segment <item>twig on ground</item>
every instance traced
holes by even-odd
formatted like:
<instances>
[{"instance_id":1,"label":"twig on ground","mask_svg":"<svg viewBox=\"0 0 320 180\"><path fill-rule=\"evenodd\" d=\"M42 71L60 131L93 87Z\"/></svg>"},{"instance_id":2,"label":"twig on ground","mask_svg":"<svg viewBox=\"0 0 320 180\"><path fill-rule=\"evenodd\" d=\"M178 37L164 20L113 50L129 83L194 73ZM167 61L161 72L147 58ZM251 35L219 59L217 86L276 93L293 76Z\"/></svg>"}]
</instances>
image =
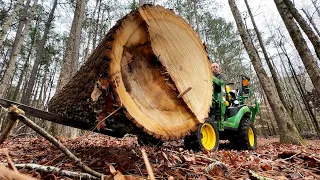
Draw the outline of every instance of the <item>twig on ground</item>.
<instances>
[{"instance_id":1,"label":"twig on ground","mask_svg":"<svg viewBox=\"0 0 320 180\"><path fill-rule=\"evenodd\" d=\"M87 173L75 172L64 170L63 170L60 168L51 166L47 166L35 164L15 164L15 167L19 169L37 170L38 171L49 173L55 173L59 176L66 176L72 178L81 179L85 180L86 179L90 180L93 179L100 179ZM5 165L4 163L3 165Z\"/></svg>"},{"instance_id":2,"label":"twig on ground","mask_svg":"<svg viewBox=\"0 0 320 180\"><path fill-rule=\"evenodd\" d=\"M210 162L214 162L218 160L216 160L211 158L196 154L192 154L185 152L187 151L180 152L173 150L167 149L167 151L175 153L181 155L185 155L185 154L189 155L193 155L194 157L209 161Z\"/></svg>"},{"instance_id":3,"label":"twig on ground","mask_svg":"<svg viewBox=\"0 0 320 180\"><path fill-rule=\"evenodd\" d=\"M64 153L60 153L60 155L52 159L44 164L42 165L47 165L57 159L61 157L63 157Z\"/></svg>"},{"instance_id":4,"label":"twig on ground","mask_svg":"<svg viewBox=\"0 0 320 180\"><path fill-rule=\"evenodd\" d=\"M0 166L0 175L6 178L7 179L23 180L37 180L26 175L22 174L18 172L13 172L15 171L9 170L9 169L2 166Z\"/></svg>"},{"instance_id":5,"label":"twig on ground","mask_svg":"<svg viewBox=\"0 0 320 180\"><path fill-rule=\"evenodd\" d=\"M199 174L207 177L211 179L225 179L225 177L212 176L208 174L200 172L196 172L193 168L192 170L190 169L185 168L181 167L176 167L174 168L178 169L190 172L197 174Z\"/></svg>"},{"instance_id":6,"label":"twig on ground","mask_svg":"<svg viewBox=\"0 0 320 180\"><path fill-rule=\"evenodd\" d=\"M144 149L141 150L144 161L145 162L146 168L151 180L155 180L155 177L151 166L148 158L146 153Z\"/></svg>"},{"instance_id":7,"label":"twig on ground","mask_svg":"<svg viewBox=\"0 0 320 180\"><path fill-rule=\"evenodd\" d=\"M14 172L18 172L18 171L15 166L15 165L12 160L8 153L8 150L6 149L2 149L2 152L6 155L8 163L9 166L10 164L10 166Z\"/></svg>"},{"instance_id":8,"label":"twig on ground","mask_svg":"<svg viewBox=\"0 0 320 180\"><path fill-rule=\"evenodd\" d=\"M23 115L23 111L19 109L15 106L17 108L10 112L13 116L17 116L20 121L24 123L32 129L38 133L46 139L52 143L65 154L72 160L73 160L75 164L85 172L86 172L94 176L99 177L104 176L104 175L100 173L93 170L87 166L78 158L73 154L60 142L51 135L44 130L36 124L30 120L30 119ZM111 176L105 178L108 178L106 179L112 178Z\"/></svg>"},{"instance_id":9,"label":"twig on ground","mask_svg":"<svg viewBox=\"0 0 320 180\"><path fill-rule=\"evenodd\" d=\"M25 113L21 110L15 105L12 106L8 108L4 108L2 105L1 108L8 112L7 121L8 121L6 126L2 133L1 132L0 139L0 144L1 144L6 140L8 135L9 135L11 130L17 122L18 116L17 117L15 113L18 113L23 114Z\"/></svg>"},{"instance_id":10,"label":"twig on ground","mask_svg":"<svg viewBox=\"0 0 320 180\"><path fill-rule=\"evenodd\" d=\"M291 159L301 154L301 152L299 152L287 158L281 159L284 160L286 161Z\"/></svg>"}]
</instances>

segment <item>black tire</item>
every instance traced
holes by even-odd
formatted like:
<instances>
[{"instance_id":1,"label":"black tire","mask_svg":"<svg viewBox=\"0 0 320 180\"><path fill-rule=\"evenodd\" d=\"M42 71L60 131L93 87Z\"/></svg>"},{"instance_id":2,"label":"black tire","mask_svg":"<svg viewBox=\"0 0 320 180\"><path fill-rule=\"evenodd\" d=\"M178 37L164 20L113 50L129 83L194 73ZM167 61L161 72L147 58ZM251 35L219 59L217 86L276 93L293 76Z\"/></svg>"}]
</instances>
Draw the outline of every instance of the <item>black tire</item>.
<instances>
[{"instance_id":1,"label":"black tire","mask_svg":"<svg viewBox=\"0 0 320 180\"><path fill-rule=\"evenodd\" d=\"M138 139L138 144L144 146L161 146L163 145L163 141L160 140L155 138L155 137L152 136L147 134L139 134L137 135Z\"/></svg>"},{"instance_id":2,"label":"black tire","mask_svg":"<svg viewBox=\"0 0 320 180\"><path fill-rule=\"evenodd\" d=\"M257 142L256 131L253 124L250 119L246 117L241 120L237 135L237 141L230 141L230 143L240 149L251 150L256 150L257 146Z\"/></svg>"},{"instance_id":3,"label":"black tire","mask_svg":"<svg viewBox=\"0 0 320 180\"><path fill-rule=\"evenodd\" d=\"M187 149L207 151L215 151L218 149L219 145L219 132L217 127L215 123L213 123L211 119L207 119L204 123L198 125L197 131L188 136L187 135L184 139L184 144Z\"/></svg>"}]
</instances>

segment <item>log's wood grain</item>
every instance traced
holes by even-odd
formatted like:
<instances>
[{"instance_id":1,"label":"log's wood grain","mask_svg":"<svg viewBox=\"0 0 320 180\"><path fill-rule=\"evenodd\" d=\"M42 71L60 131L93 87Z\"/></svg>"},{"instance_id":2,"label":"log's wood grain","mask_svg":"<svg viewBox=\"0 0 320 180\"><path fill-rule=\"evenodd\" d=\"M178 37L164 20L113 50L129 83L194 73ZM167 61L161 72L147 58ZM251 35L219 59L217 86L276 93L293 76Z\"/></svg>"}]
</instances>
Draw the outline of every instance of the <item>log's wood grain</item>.
<instances>
[{"instance_id":1,"label":"log's wood grain","mask_svg":"<svg viewBox=\"0 0 320 180\"><path fill-rule=\"evenodd\" d=\"M87 124L96 123L100 120L105 122L99 129L109 129L120 135L127 133L139 134L145 132L161 140L178 139L194 130L198 124L206 118L211 104L212 88L210 65L206 52L200 40L194 31L183 19L172 12L160 6L151 6L147 5L123 17L108 33L87 61L65 87L53 97L49 105L49 110L75 121ZM104 120L108 115L120 108L115 114ZM182 96L176 98L187 89L191 89Z\"/></svg>"}]
</instances>

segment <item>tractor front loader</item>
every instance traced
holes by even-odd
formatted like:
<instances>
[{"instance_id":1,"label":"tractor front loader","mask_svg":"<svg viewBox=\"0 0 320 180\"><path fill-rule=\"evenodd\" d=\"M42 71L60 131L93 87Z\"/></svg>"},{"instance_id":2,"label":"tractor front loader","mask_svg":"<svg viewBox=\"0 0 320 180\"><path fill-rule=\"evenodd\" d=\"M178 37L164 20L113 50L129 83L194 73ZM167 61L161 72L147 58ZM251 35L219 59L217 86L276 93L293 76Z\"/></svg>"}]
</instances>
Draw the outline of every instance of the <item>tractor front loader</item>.
<instances>
[{"instance_id":1,"label":"tractor front loader","mask_svg":"<svg viewBox=\"0 0 320 180\"><path fill-rule=\"evenodd\" d=\"M247 104L247 99L253 95L252 90L248 87L250 79L242 74L239 79L239 88L236 90L231 90L229 85L235 83L231 83L227 85L222 81L213 76L214 90L212 104L209 115L209 118L203 123L198 125L197 130L190 135L185 137L184 142L186 148L191 149L201 149L206 151L210 151L218 149L220 139L228 139L233 148L238 149L242 149L255 150L257 147L257 143L256 132L254 126L255 117L256 113L260 111L260 106L256 99L253 106Z\"/></svg>"}]
</instances>

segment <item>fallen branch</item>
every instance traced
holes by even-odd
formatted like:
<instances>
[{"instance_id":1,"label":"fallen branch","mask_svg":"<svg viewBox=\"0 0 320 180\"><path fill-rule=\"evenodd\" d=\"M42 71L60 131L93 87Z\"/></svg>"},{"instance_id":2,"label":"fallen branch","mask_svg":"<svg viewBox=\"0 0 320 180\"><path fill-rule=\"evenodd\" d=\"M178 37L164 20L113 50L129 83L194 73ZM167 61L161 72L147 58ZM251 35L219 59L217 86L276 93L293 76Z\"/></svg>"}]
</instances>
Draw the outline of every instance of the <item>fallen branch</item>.
<instances>
[{"instance_id":1,"label":"fallen branch","mask_svg":"<svg viewBox=\"0 0 320 180\"><path fill-rule=\"evenodd\" d=\"M60 168L51 166L47 166L35 164L15 164L14 166L19 169L37 170L37 171L49 173L56 173L56 175L61 176L66 176L71 178L87 180L98 179L100 179L87 173L75 172L71 171L63 170ZM6 165L4 162L2 165Z\"/></svg>"},{"instance_id":2,"label":"fallen branch","mask_svg":"<svg viewBox=\"0 0 320 180\"><path fill-rule=\"evenodd\" d=\"M9 169L2 166L0 166L0 174L1 176L6 178L7 179L23 180L37 180L35 179L30 177L26 175L22 174L18 172L13 172L15 171L9 170Z\"/></svg>"},{"instance_id":3,"label":"fallen branch","mask_svg":"<svg viewBox=\"0 0 320 180\"><path fill-rule=\"evenodd\" d=\"M21 110L15 105L12 106L8 108L9 109L2 107L4 106L1 106L4 110L8 112L7 121L6 127L5 128L1 134L0 137L0 144L2 144L7 138L7 137L9 134L11 130L16 123L18 118L19 117L15 115L17 111L18 112L21 114L23 114L25 113Z\"/></svg>"},{"instance_id":4,"label":"fallen branch","mask_svg":"<svg viewBox=\"0 0 320 180\"><path fill-rule=\"evenodd\" d=\"M111 176L109 177L105 176L102 174L93 170L87 166L78 158L73 154L61 143L57 140L51 135L44 130L21 113L19 111L15 110L15 111L8 112L11 113L14 115L18 116L18 119L25 124L38 133L46 139L52 143L65 154L72 160L73 160L75 164L85 172L86 172L92 175L100 178L101 177L108 179L109 179L113 178Z\"/></svg>"},{"instance_id":5,"label":"fallen branch","mask_svg":"<svg viewBox=\"0 0 320 180\"><path fill-rule=\"evenodd\" d=\"M149 175L149 177L151 180L155 180L155 177L151 166L148 158L146 153L144 149L141 150L142 154L146 167L147 171Z\"/></svg>"},{"instance_id":6,"label":"fallen branch","mask_svg":"<svg viewBox=\"0 0 320 180\"><path fill-rule=\"evenodd\" d=\"M10 157L7 149L2 149L1 151L6 155L8 163L9 168L11 168L14 172L18 172L18 171L15 166L15 165L12 160L11 157Z\"/></svg>"}]
</instances>

